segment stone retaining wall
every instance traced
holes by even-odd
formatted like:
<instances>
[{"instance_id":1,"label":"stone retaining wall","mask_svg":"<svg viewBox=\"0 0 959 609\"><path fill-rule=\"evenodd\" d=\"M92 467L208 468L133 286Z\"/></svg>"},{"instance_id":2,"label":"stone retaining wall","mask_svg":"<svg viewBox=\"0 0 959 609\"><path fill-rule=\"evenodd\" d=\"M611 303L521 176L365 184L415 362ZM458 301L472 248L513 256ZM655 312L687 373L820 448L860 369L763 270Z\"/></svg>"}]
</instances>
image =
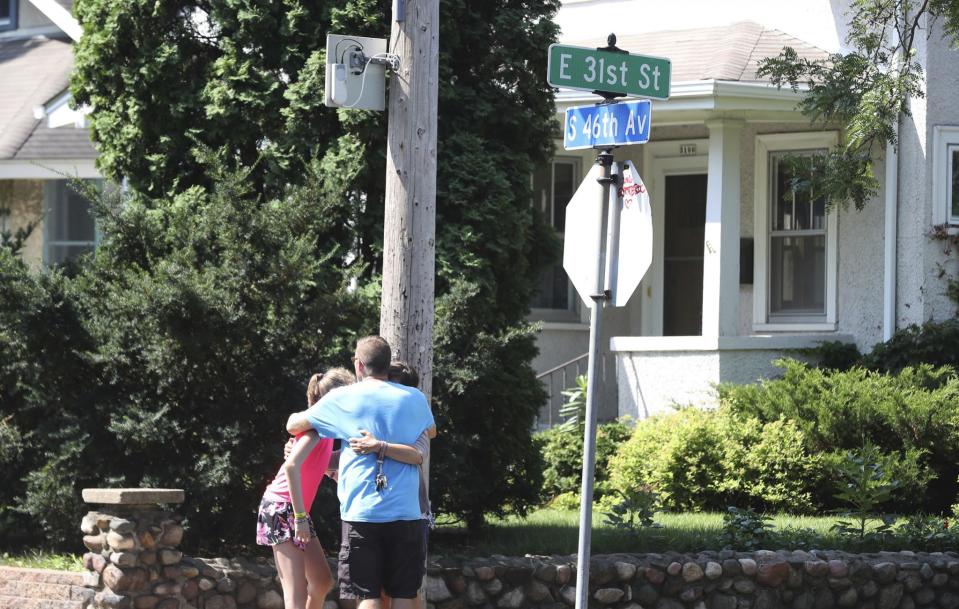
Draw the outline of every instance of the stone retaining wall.
<instances>
[{"instance_id":1,"label":"stone retaining wall","mask_svg":"<svg viewBox=\"0 0 959 609\"><path fill-rule=\"evenodd\" d=\"M632 554L597 556L591 562L589 598L591 607L606 609L928 609L959 609L959 553L886 552L871 554L813 551L759 551L751 553L707 552L696 554ZM568 609L575 604L575 556L546 559L505 557L473 560L461 565L432 566L428 582L428 601L438 609L464 609L468 607L510 609L533 607L541 609Z\"/></svg>"},{"instance_id":2,"label":"stone retaining wall","mask_svg":"<svg viewBox=\"0 0 959 609\"><path fill-rule=\"evenodd\" d=\"M626 554L594 557L591 563L589 599L592 609L959 609L959 553L886 552L871 554L813 551L736 553L723 551L694 554ZM84 555L84 584L94 591L92 605L98 609L283 609L282 594L271 559L200 559L183 556L176 548L184 536L178 515L155 506L117 505L91 512L83 520L84 543L90 551ZM427 609L569 609L575 605L575 556L509 558L496 556L462 561L440 560L429 565L426 590ZM352 603L338 600L335 587L323 609L352 609Z\"/></svg>"}]
</instances>

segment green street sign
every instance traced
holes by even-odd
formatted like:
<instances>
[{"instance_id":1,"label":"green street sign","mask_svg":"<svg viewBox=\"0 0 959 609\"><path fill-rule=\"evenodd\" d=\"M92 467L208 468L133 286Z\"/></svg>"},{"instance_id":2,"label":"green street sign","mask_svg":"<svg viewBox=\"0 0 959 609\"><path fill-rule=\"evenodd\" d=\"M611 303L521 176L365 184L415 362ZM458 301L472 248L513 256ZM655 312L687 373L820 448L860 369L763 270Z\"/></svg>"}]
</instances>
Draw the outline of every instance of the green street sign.
<instances>
[{"instance_id":1,"label":"green street sign","mask_svg":"<svg viewBox=\"0 0 959 609\"><path fill-rule=\"evenodd\" d=\"M671 64L670 59L605 51L588 48L554 44L549 46L548 61L548 83L553 86L590 91L599 91L659 99L669 99Z\"/></svg>"}]
</instances>

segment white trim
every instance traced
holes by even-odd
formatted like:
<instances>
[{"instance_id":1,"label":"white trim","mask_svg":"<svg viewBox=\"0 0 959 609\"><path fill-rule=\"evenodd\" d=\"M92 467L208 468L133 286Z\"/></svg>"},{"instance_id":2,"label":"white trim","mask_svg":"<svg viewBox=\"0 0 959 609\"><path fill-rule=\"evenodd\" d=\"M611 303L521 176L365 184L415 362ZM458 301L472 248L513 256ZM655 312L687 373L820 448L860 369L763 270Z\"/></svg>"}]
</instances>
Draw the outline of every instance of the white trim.
<instances>
[{"instance_id":1,"label":"white trim","mask_svg":"<svg viewBox=\"0 0 959 609\"><path fill-rule=\"evenodd\" d=\"M103 178L96 168L94 159L83 159L81 160L41 160L31 161L0 160L0 179L65 179L65 177L72 177L88 179Z\"/></svg>"},{"instance_id":2,"label":"white trim","mask_svg":"<svg viewBox=\"0 0 959 609\"><path fill-rule=\"evenodd\" d=\"M78 42L82 35L82 28L78 22L67 9L54 0L28 0L32 4L61 30L69 36L73 41Z\"/></svg>"},{"instance_id":3,"label":"white trim","mask_svg":"<svg viewBox=\"0 0 959 609\"><path fill-rule=\"evenodd\" d=\"M933 129L933 191L934 195L933 210L933 223L937 225L947 223L953 226L959 225L959 216L952 215L951 210L950 192L952 183L950 171L951 156L949 152L950 147L959 147L959 126L936 125Z\"/></svg>"},{"instance_id":4,"label":"white trim","mask_svg":"<svg viewBox=\"0 0 959 609\"><path fill-rule=\"evenodd\" d=\"M566 322L541 322L541 331L560 331L583 332L589 332L589 324Z\"/></svg>"},{"instance_id":5,"label":"white trim","mask_svg":"<svg viewBox=\"0 0 959 609\"><path fill-rule=\"evenodd\" d=\"M801 100L809 87L801 85L798 91L794 91L790 88L779 88L771 83L755 82L722 81L711 79L694 81L674 82L670 84L670 100L674 97L699 97L706 96L743 97L755 99L768 99L784 101L795 103ZM563 88L558 88L556 96L557 103L576 101L595 101L596 96L590 92ZM653 100L654 105L661 105L670 103L666 100ZM634 96L626 96L623 100L642 99Z\"/></svg>"},{"instance_id":6,"label":"white trim","mask_svg":"<svg viewBox=\"0 0 959 609\"><path fill-rule=\"evenodd\" d=\"M826 224L826 287L825 304L826 310L825 323L792 322L769 323L768 304L768 273L769 205L769 153L794 150L829 149L838 144L838 134L835 130L796 133L757 135L755 139L754 196L754 233L753 330L796 330L805 326L818 329L835 328L837 317L838 207L834 204L827 215Z\"/></svg>"},{"instance_id":7,"label":"white trim","mask_svg":"<svg viewBox=\"0 0 959 609\"><path fill-rule=\"evenodd\" d=\"M779 350L812 348L823 342L838 341L848 343L855 343L854 336L847 334L821 334L812 333L808 334L786 334L716 337L643 337L627 336L611 337L609 349L613 352L663 352L745 350Z\"/></svg>"},{"instance_id":8,"label":"white trim","mask_svg":"<svg viewBox=\"0 0 959 609\"><path fill-rule=\"evenodd\" d=\"M671 175L691 175L708 174L708 138L653 142L643 146L643 165L644 181L651 196L654 243L653 261L649 271L642 281L638 290L641 300L641 327L643 336L661 336L663 331L664 240L665 178ZM690 156L680 156L680 145L695 144L697 154Z\"/></svg>"},{"instance_id":9,"label":"white trim","mask_svg":"<svg viewBox=\"0 0 959 609\"><path fill-rule=\"evenodd\" d=\"M739 334L739 263L740 245L742 132L745 121L734 119L716 119L705 122L709 132L709 153L707 193L703 251L703 282L701 335L706 336L733 336Z\"/></svg>"},{"instance_id":10,"label":"white trim","mask_svg":"<svg viewBox=\"0 0 959 609\"><path fill-rule=\"evenodd\" d=\"M884 193L885 197L884 230L884 244L883 251L884 259L883 282L883 340L887 341L891 339L896 329L897 323L895 313L896 309L897 255L898 250L897 239L898 205L899 200L898 187L898 174L899 166L897 148L892 144L887 144L885 159L885 176ZM899 125L898 119L893 125L895 136L898 141Z\"/></svg>"},{"instance_id":11,"label":"white trim","mask_svg":"<svg viewBox=\"0 0 959 609\"><path fill-rule=\"evenodd\" d=\"M808 331L825 332L831 332L837 329L837 323L807 323L801 322L793 323L782 322L778 323L757 323L753 324L753 330L757 332L784 332L795 331L804 332Z\"/></svg>"},{"instance_id":12,"label":"white trim","mask_svg":"<svg viewBox=\"0 0 959 609\"><path fill-rule=\"evenodd\" d=\"M76 109L69 107L72 96L68 90L42 105L34 108L34 117L38 120L47 119L47 128L56 128L72 124L75 128L86 128L86 116L93 110L90 106L84 105Z\"/></svg>"}]
</instances>

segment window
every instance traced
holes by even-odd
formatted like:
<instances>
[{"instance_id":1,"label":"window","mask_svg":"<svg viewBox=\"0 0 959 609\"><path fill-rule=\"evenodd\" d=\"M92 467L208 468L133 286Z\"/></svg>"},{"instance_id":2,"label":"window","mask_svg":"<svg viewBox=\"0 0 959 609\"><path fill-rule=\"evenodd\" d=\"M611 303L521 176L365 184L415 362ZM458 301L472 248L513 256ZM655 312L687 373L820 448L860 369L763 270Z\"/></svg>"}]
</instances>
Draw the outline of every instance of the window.
<instances>
[{"instance_id":1,"label":"window","mask_svg":"<svg viewBox=\"0 0 959 609\"><path fill-rule=\"evenodd\" d=\"M18 0L0 0L0 31L11 30L17 28L17 4Z\"/></svg>"},{"instance_id":2,"label":"window","mask_svg":"<svg viewBox=\"0 0 959 609\"><path fill-rule=\"evenodd\" d=\"M796 153L770 153L770 187L771 223L769 241L769 317L787 317L800 316L825 318L825 298L826 202L824 196L817 196L814 192L798 190L790 186L797 177L788 157Z\"/></svg>"},{"instance_id":3,"label":"window","mask_svg":"<svg viewBox=\"0 0 959 609\"><path fill-rule=\"evenodd\" d=\"M582 177L580 159L571 157L557 157L534 174L533 179L534 202L562 239L565 227L565 208L578 187ZM575 310L575 300L570 282L560 262L547 269L540 277L538 289L531 303L531 308L549 311L561 311L568 312L568 317L573 317Z\"/></svg>"},{"instance_id":4,"label":"window","mask_svg":"<svg viewBox=\"0 0 959 609\"><path fill-rule=\"evenodd\" d=\"M959 126L937 126L934 130L934 158L933 179L936 201L934 213L934 224L949 224L953 226L959 226Z\"/></svg>"},{"instance_id":5,"label":"window","mask_svg":"<svg viewBox=\"0 0 959 609\"><path fill-rule=\"evenodd\" d=\"M94 249L97 241L96 226L89 201L75 192L66 180L51 180L44 183L45 207L44 225L45 261L47 265L62 264Z\"/></svg>"},{"instance_id":6,"label":"window","mask_svg":"<svg viewBox=\"0 0 959 609\"><path fill-rule=\"evenodd\" d=\"M837 259L837 219L834 211L827 210L827 200L813 191L794 188L796 181L802 181L805 173L815 171L815 163L809 162L816 155L826 152L836 141L835 133L801 133L757 136L755 186L754 330L835 330L836 263Z\"/></svg>"}]
</instances>

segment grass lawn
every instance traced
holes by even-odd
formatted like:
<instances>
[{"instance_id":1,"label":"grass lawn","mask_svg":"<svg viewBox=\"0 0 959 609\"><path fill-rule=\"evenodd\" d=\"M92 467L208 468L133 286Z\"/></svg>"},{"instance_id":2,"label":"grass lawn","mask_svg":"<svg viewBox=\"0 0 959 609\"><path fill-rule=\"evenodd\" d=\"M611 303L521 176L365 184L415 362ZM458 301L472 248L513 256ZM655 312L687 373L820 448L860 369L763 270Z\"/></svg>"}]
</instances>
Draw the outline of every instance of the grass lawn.
<instances>
[{"instance_id":1,"label":"grass lawn","mask_svg":"<svg viewBox=\"0 0 959 609\"><path fill-rule=\"evenodd\" d=\"M78 555L49 553L42 551L29 551L21 554L0 553L0 566L47 569L78 572L83 570L82 558Z\"/></svg>"},{"instance_id":2,"label":"grass lawn","mask_svg":"<svg viewBox=\"0 0 959 609\"><path fill-rule=\"evenodd\" d=\"M451 558L486 557L496 554L509 556L571 554L577 551L579 511L544 508L531 513L527 518L510 517L490 520L487 527L477 534L469 534L462 525L440 522L440 526L430 536L430 559ZM723 513L659 513L655 519L663 528L641 529L637 535L603 524L604 515L593 510L592 554L668 552L692 552L723 549ZM775 546L763 549L842 549L852 551L874 551L866 548L856 548L829 530L838 520L836 516L820 517L777 515L772 518L776 540ZM0 552L0 566L7 566L82 571L82 559L78 556L37 551L14 554ZM920 549L900 540L903 547L886 546L886 549ZM789 533L790 528L807 530L800 534Z\"/></svg>"},{"instance_id":3,"label":"grass lawn","mask_svg":"<svg viewBox=\"0 0 959 609\"><path fill-rule=\"evenodd\" d=\"M575 553L577 549L579 512L545 508L532 513L525 519L514 517L492 520L483 532L472 536L461 526L441 524L431 535L430 548L431 557L486 556L497 554L512 556L522 556L527 553L545 555ZM658 529L643 529L637 537L603 524L604 515L593 511L592 553L599 554L633 552L639 553L672 551L685 552L723 549L722 528L723 515L719 513L706 513L658 514L655 519L663 527ZM780 515L773 518L775 529L780 531L787 528L806 528L814 530L820 543L815 544L820 549L842 548L843 544L828 530L838 520L834 517L807 517Z\"/></svg>"}]
</instances>

